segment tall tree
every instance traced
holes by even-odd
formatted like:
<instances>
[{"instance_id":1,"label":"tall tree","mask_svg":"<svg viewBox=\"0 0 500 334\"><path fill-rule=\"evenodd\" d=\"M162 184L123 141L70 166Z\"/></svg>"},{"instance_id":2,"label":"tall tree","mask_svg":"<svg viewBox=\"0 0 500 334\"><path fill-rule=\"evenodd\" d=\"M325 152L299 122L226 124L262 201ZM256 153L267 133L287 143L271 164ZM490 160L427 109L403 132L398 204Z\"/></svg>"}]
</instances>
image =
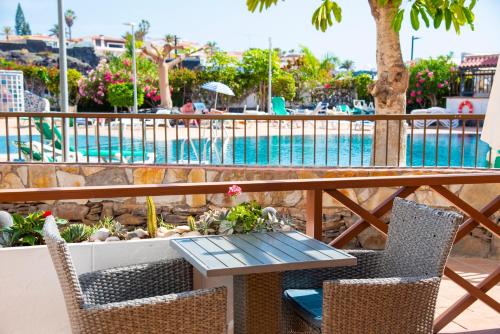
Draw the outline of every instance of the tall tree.
<instances>
[{"instance_id":1,"label":"tall tree","mask_svg":"<svg viewBox=\"0 0 500 334\"><path fill-rule=\"evenodd\" d=\"M151 43L150 45L142 48L142 53L151 58L158 67L161 102L160 106L169 109L173 108L169 79L169 71L177 65L181 63L184 59L194 53L198 52L207 48L206 46L196 50L186 52L173 59L168 62L169 56L173 50L184 49L182 46L176 46L166 42L161 48Z\"/></svg>"},{"instance_id":2,"label":"tall tree","mask_svg":"<svg viewBox=\"0 0 500 334\"><path fill-rule=\"evenodd\" d=\"M346 59L340 64L340 68L346 71L352 71L354 68L354 61Z\"/></svg>"},{"instance_id":3,"label":"tall tree","mask_svg":"<svg viewBox=\"0 0 500 334\"><path fill-rule=\"evenodd\" d=\"M376 56L378 79L371 87L371 92L375 100L377 114L404 114L406 104L406 91L408 87L408 71L403 61L400 42L399 33L405 13L409 15L410 21L413 29L418 30L422 22L429 28L432 20L433 27L437 29L443 24L448 31L452 25L458 34L462 26L468 25L473 29L474 17L473 10L477 0L409 0L405 1L401 0L367 0L376 25L377 39L377 52ZM386 163L390 165L404 164L405 156L405 131L401 131L402 124L398 122L390 122L388 130L384 122L376 126L376 138L389 138L389 146L387 150L381 140L374 143L376 159L372 159L372 164L381 165ZM312 21L317 30L324 31L335 22L340 22L342 18L342 11L336 0L321 0L321 5L313 12ZM262 10L278 3L278 0L246 0L248 9L253 12ZM402 161L397 161L398 155Z\"/></svg>"},{"instance_id":4,"label":"tall tree","mask_svg":"<svg viewBox=\"0 0 500 334\"><path fill-rule=\"evenodd\" d=\"M136 40L140 41L144 41L145 37L149 32L150 28L150 24L149 21L142 19L139 23L137 29L135 33L135 36Z\"/></svg>"},{"instance_id":5,"label":"tall tree","mask_svg":"<svg viewBox=\"0 0 500 334\"><path fill-rule=\"evenodd\" d=\"M207 45L210 56L213 56L215 53L219 51L219 46L218 48L217 42L213 41L210 41L205 44Z\"/></svg>"},{"instance_id":6,"label":"tall tree","mask_svg":"<svg viewBox=\"0 0 500 334\"><path fill-rule=\"evenodd\" d=\"M65 11L65 21L68 28L68 36L71 41L72 38L72 27L77 17L74 11L70 9L69 9Z\"/></svg>"},{"instance_id":7,"label":"tall tree","mask_svg":"<svg viewBox=\"0 0 500 334\"><path fill-rule=\"evenodd\" d=\"M59 24L54 24L49 30L49 34L50 36L54 36L58 38L59 38Z\"/></svg>"},{"instance_id":8,"label":"tall tree","mask_svg":"<svg viewBox=\"0 0 500 334\"><path fill-rule=\"evenodd\" d=\"M8 40L9 40L10 35L12 35L12 28L9 26L4 26L2 29L4 35L7 41Z\"/></svg>"},{"instance_id":9,"label":"tall tree","mask_svg":"<svg viewBox=\"0 0 500 334\"><path fill-rule=\"evenodd\" d=\"M269 49L249 49L243 53L240 67L243 73L240 77L246 88L253 89L258 88L257 92L260 106L267 106L267 95L269 63ZM273 49L271 56L271 67L273 76L280 71L280 60L277 52Z\"/></svg>"},{"instance_id":10,"label":"tall tree","mask_svg":"<svg viewBox=\"0 0 500 334\"><path fill-rule=\"evenodd\" d=\"M25 18L24 13L20 4L19 2L16 10L15 23L15 30L17 35L31 35L31 31L30 27Z\"/></svg>"}]
</instances>

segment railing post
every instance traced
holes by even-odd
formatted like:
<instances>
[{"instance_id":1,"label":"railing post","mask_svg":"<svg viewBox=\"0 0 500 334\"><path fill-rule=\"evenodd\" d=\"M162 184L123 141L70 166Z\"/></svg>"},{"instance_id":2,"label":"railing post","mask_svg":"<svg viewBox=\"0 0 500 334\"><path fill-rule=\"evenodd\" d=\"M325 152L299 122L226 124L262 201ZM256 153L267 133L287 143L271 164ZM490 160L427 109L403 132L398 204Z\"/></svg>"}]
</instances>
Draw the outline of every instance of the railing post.
<instances>
[{"instance_id":1,"label":"railing post","mask_svg":"<svg viewBox=\"0 0 500 334\"><path fill-rule=\"evenodd\" d=\"M322 195L323 191L320 189L316 189L314 190L308 190L306 196L306 234L318 240L322 240Z\"/></svg>"}]
</instances>

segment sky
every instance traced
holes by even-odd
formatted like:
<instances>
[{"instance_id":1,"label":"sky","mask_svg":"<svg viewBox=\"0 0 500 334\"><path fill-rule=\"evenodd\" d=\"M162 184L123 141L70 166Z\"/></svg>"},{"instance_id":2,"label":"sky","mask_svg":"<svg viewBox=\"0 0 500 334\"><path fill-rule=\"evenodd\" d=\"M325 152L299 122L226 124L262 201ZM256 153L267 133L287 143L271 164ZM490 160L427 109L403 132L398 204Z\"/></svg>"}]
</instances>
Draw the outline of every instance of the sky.
<instances>
[{"instance_id":1,"label":"sky","mask_svg":"<svg viewBox=\"0 0 500 334\"><path fill-rule=\"evenodd\" d=\"M127 22L138 22L144 18L151 23L149 37L160 38L167 34L175 34L186 40L199 42L216 41L221 48L227 51L241 51L251 47L268 47L268 37L272 38L273 47L278 47L285 50L298 49L301 44L309 47L319 58L329 53L344 59L354 60L356 69L371 69L375 67L376 38L374 22L370 12L367 0L337 0L343 10L343 21L324 33L316 31L311 22L311 15L321 0L287 0L262 13L249 13L243 0L64 0L65 8L74 10L77 16L73 29L73 36L100 35L122 36L127 28L122 23ZM453 52L455 57L459 58L462 52L480 53L500 53L500 0L478 0L475 10L476 20L474 32L465 27L460 35L451 30L447 32L443 27L438 30L422 28L418 31L413 31L407 17L400 33L403 57L406 61L410 58L411 35L421 37L415 43L414 54L416 58L434 56ZM33 33L47 34L49 29L57 22L57 0L0 0L0 27L9 26L14 27L16 5L20 2Z\"/></svg>"}]
</instances>

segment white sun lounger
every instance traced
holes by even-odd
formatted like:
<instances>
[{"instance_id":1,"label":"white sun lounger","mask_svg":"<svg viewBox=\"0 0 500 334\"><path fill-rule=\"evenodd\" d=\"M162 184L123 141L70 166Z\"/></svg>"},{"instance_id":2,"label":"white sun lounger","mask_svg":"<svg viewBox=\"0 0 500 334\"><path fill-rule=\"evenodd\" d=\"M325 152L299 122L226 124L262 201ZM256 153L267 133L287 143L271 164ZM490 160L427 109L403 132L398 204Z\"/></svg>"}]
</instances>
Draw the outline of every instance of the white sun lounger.
<instances>
[{"instance_id":1,"label":"white sun lounger","mask_svg":"<svg viewBox=\"0 0 500 334\"><path fill-rule=\"evenodd\" d=\"M435 124L439 121L439 122L443 127L448 128L452 127L453 128L457 127L459 122L455 119L453 120L443 119L439 120L435 119L426 120L420 119L414 120L414 128L421 128L428 127ZM437 107L432 107L427 109L416 109L411 111L411 115L436 115L449 114L450 112L443 108Z\"/></svg>"}]
</instances>

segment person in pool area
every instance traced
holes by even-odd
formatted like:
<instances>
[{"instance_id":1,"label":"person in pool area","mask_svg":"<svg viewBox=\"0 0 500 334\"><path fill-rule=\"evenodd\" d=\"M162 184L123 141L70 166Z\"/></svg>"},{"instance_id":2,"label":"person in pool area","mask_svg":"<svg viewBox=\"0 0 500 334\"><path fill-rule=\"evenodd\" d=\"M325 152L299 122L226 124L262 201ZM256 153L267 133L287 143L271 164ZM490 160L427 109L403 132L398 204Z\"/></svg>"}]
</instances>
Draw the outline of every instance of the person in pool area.
<instances>
[{"instance_id":1,"label":"person in pool area","mask_svg":"<svg viewBox=\"0 0 500 334\"><path fill-rule=\"evenodd\" d=\"M196 110L196 108L191 99L192 98L186 98L184 104L180 109L181 113L183 114L190 115L195 114ZM189 127L190 126L190 122L194 119L185 119L184 118L183 123L185 127ZM199 124L197 120L194 120L197 123L195 124Z\"/></svg>"}]
</instances>

